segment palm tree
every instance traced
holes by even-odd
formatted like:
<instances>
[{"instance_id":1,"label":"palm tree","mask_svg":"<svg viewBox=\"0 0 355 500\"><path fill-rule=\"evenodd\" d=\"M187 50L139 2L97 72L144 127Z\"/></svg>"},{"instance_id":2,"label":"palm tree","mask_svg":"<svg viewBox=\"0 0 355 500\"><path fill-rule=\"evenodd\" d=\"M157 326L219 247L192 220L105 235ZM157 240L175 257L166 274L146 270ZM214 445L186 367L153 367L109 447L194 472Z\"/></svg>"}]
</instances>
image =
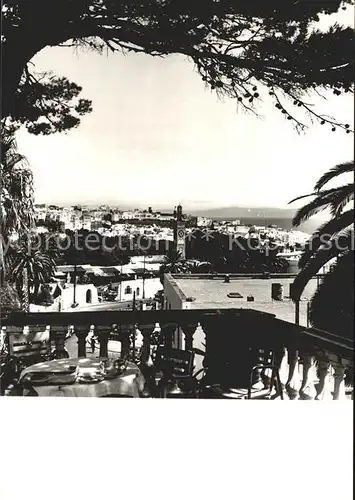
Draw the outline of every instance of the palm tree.
<instances>
[{"instance_id":1,"label":"palm tree","mask_svg":"<svg viewBox=\"0 0 355 500\"><path fill-rule=\"evenodd\" d=\"M203 262L194 263L192 267L190 269L191 272L195 274L208 274L212 273L213 269L213 266L211 262L207 261L203 261Z\"/></svg>"},{"instance_id":2,"label":"palm tree","mask_svg":"<svg viewBox=\"0 0 355 500\"><path fill-rule=\"evenodd\" d=\"M73 279L73 298L72 307L74 308L78 306L78 304L76 301L76 297L77 275L77 268L79 263L83 262L85 257L84 250L76 247L74 237L68 236L70 241L70 245L64 252L66 264L67 263L74 266Z\"/></svg>"},{"instance_id":3,"label":"palm tree","mask_svg":"<svg viewBox=\"0 0 355 500\"><path fill-rule=\"evenodd\" d=\"M0 209L0 287L4 287L2 294L4 298L11 288L6 281L9 268L9 255L8 248L13 238L18 238L27 233L33 225L33 179L32 172L24 156L18 153L17 146L14 136L10 134L3 128L1 132L0 141L1 164L0 165L0 198L1 202ZM26 282L26 272L22 280ZM10 299L9 303L14 302Z\"/></svg>"},{"instance_id":4,"label":"palm tree","mask_svg":"<svg viewBox=\"0 0 355 500\"><path fill-rule=\"evenodd\" d=\"M35 298L35 304L45 306L49 306L53 304L54 302L54 298L51 293L50 288L48 284L46 284L41 286L41 289Z\"/></svg>"},{"instance_id":5,"label":"palm tree","mask_svg":"<svg viewBox=\"0 0 355 500\"><path fill-rule=\"evenodd\" d=\"M331 331L341 336L349 338L353 338L354 325L354 251L349 251L348 253L338 258L338 262L325 276L321 287L317 290L310 303L310 322L319 329Z\"/></svg>"},{"instance_id":6,"label":"palm tree","mask_svg":"<svg viewBox=\"0 0 355 500\"><path fill-rule=\"evenodd\" d=\"M14 137L2 131L1 138L1 234L5 240L4 243L15 233L20 234L29 231L33 226L33 175L25 157L17 152L17 145Z\"/></svg>"},{"instance_id":7,"label":"palm tree","mask_svg":"<svg viewBox=\"0 0 355 500\"><path fill-rule=\"evenodd\" d=\"M298 211L293 220L293 224L297 226L319 211L329 209L331 214L331 219L321 226L312 236L304 250L299 263L300 271L293 284L292 291L292 299L297 302L309 280L319 272L324 265L335 259L336 263L331 271L324 278L323 283L313 297L310 304L310 319L313 326L346 336L353 336L353 301L353 265L352 261L354 253L354 207L346 209L347 205L354 199L354 184L350 183L329 189L324 189L325 184L343 174L354 172L354 161L337 165L321 176L315 186L313 193L295 199L301 199L313 195L313 200Z\"/></svg>"},{"instance_id":8,"label":"palm tree","mask_svg":"<svg viewBox=\"0 0 355 500\"><path fill-rule=\"evenodd\" d=\"M26 238L22 239L16 248L16 253L13 253L11 261L11 275L14 282L16 283L18 292L24 298L24 302L29 301L32 291L35 298L37 296L41 286L49 282L54 275L56 266L54 261L50 254L45 253L35 248L31 239L31 234ZM26 303L27 311L30 305Z\"/></svg>"},{"instance_id":9,"label":"palm tree","mask_svg":"<svg viewBox=\"0 0 355 500\"><path fill-rule=\"evenodd\" d=\"M294 282L292 289L292 297L295 301L299 300L302 293L309 280L318 273L320 269L330 261L345 253L353 247L354 231L353 225L354 217L354 207L344 210L354 197L354 182L328 189L323 189L327 183L342 174L354 172L354 161L337 165L321 176L314 188L314 192L294 199L290 203L306 197L313 197L313 200L298 210L293 220L293 225L298 226L312 216L321 211L330 210L331 219L324 224L314 233L306 246L299 262L300 272Z\"/></svg>"},{"instance_id":10,"label":"palm tree","mask_svg":"<svg viewBox=\"0 0 355 500\"><path fill-rule=\"evenodd\" d=\"M189 269L184 260L182 260L182 256L181 252L175 249L170 249L165 256L165 260L164 264L160 268L160 280L163 285L164 283L164 274L169 273L189 273Z\"/></svg>"}]
</instances>

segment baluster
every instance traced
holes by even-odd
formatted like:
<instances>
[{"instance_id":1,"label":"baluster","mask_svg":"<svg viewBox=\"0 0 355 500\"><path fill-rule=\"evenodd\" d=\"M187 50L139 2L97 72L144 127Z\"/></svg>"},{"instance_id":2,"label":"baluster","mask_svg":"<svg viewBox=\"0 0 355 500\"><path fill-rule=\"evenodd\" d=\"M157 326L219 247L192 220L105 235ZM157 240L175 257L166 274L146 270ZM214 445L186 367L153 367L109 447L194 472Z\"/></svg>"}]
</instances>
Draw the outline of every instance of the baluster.
<instances>
[{"instance_id":1,"label":"baluster","mask_svg":"<svg viewBox=\"0 0 355 500\"><path fill-rule=\"evenodd\" d=\"M158 346L162 344L162 335L161 328L159 323L155 323L154 329L153 332L151 339L151 354L154 358L154 355L158 347Z\"/></svg>"},{"instance_id":2,"label":"baluster","mask_svg":"<svg viewBox=\"0 0 355 500\"><path fill-rule=\"evenodd\" d=\"M157 394L160 393L160 397L164 398L168 397L169 390L171 387L170 374L165 371L163 367L165 363L162 363L163 366L159 365L161 360L156 359L157 363L159 360L158 371L156 377L158 374L159 380L157 390ZM159 349L169 349L173 348L174 342L174 337L176 330L176 323L166 323L164 324L160 324L161 330L161 337L163 341L163 345L159 345Z\"/></svg>"},{"instance_id":3,"label":"baluster","mask_svg":"<svg viewBox=\"0 0 355 500\"><path fill-rule=\"evenodd\" d=\"M121 351L121 359L124 360L128 360L130 352L130 343L131 327L126 326L124 327L120 327L120 331Z\"/></svg>"},{"instance_id":4,"label":"baluster","mask_svg":"<svg viewBox=\"0 0 355 500\"><path fill-rule=\"evenodd\" d=\"M150 346L151 336L153 333L155 327L155 323L151 325L139 325L139 329L142 335L143 339L143 341L140 356L140 361L144 363L145 363L149 362L150 356Z\"/></svg>"},{"instance_id":5,"label":"baluster","mask_svg":"<svg viewBox=\"0 0 355 500\"><path fill-rule=\"evenodd\" d=\"M117 324L114 324L110 325L108 333L108 343L110 340L115 341L114 344L116 344L116 342L120 342L120 349L119 353L115 349L115 353L114 357L120 357L121 359L122 353L122 348L121 337L120 337L118 328Z\"/></svg>"},{"instance_id":6,"label":"baluster","mask_svg":"<svg viewBox=\"0 0 355 500\"><path fill-rule=\"evenodd\" d=\"M331 392L330 373L330 369L331 365L330 364L329 357L324 353L318 353L316 358L318 375L318 383L316 386L316 400L326 400L331 399Z\"/></svg>"},{"instance_id":7,"label":"baluster","mask_svg":"<svg viewBox=\"0 0 355 500\"><path fill-rule=\"evenodd\" d=\"M183 322L180 326L184 334L185 340L185 350L188 351L192 351L193 349L193 345L194 335L198 326L197 323L188 324Z\"/></svg>"},{"instance_id":8,"label":"baluster","mask_svg":"<svg viewBox=\"0 0 355 500\"><path fill-rule=\"evenodd\" d=\"M175 327L173 332L172 341L172 347L176 349L181 349L181 341L182 335L180 331L180 328L178 324L175 324Z\"/></svg>"},{"instance_id":9,"label":"baluster","mask_svg":"<svg viewBox=\"0 0 355 500\"><path fill-rule=\"evenodd\" d=\"M66 337L67 331L67 327L63 326L57 326L53 327L54 331L55 329L54 336L55 349L51 356L55 359L64 359L69 358L69 354L65 346Z\"/></svg>"},{"instance_id":10,"label":"baluster","mask_svg":"<svg viewBox=\"0 0 355 500\"><path fill-rule=\"evenodd\" d=\"M205 356L203 360L202 365L205 371L203 386L209 385L209 382L214 380L215 376L218 378L220 377L220 365L219 360L216 356L216 341L218 340L218 336L216 334L216 328L218 328L218 320L219 318L215 315L204 315L201 317L200 324L201 328L205 336ZM215 361L217 358L217 364ZM221 325L222 329L224 327Z\"/></svg>"},{"instance_id":11,"label":"baluster","mask_svg":"<svg viewBox=\"0 0 355 500\"><path fill-rule=\"evenodd\" d=\"M95 328L99 338L99 343L100 347L99 352L99 357L109 358L108 357L108 343L110 332L110 327L102 327L100 326Z\"/></svg>"},{"instance_id":12,"label":"baluster","mask_svg":"<svg viewBox=\"0 0 355 500\"><path fill-rule=\"evenodd\" d=\"M271 380L270 379L270 371L262 368L257 368L253 370L252 379L252 387L255 389L262 389L267 388L270 384ZM264 349L252 348L249 350L250 362L250 370L254 366L264 364L266 360L268 351Z\"/></svg>"},{"instance_id":13,"label":"baluster","mask_svg":"<svg viewBox=\"0 0 355 500\"><path fill-rule=\"evenodd\" d=\"M331 363L334 370L334 376L333 374L334 381L333 400L346 400L345 387L345 375L346 365L341 359L338 361L332 360Z\"/></svg>"},{"instance_id":14,"label":"baluster","mask_svg":"<svg viewBox=\"0 0 355 500\"><path fill-rule=\"evenodd\" d=\"M75 326L75 335L77 336L78 340L78 357L81 358L81 357L85 358L86 356L86 338L88 333L88 329L87 327L79 326Z\"/></svg>"},{"instance_id":15,"label":"baluster","mask_svg":"<svg viewBox=\"0 0 355 500\"><path fill-rule=\"evenodd\" d=\"M346 399L350 399L353 400L354 390L354 368L353 361L348 360L344 360L346 366L345 377L345 387Z\"/></svg>"},{"instance_id":16,"label":"baluster","mask_svg":"<svg viewBox=\"0 0 355 500\"><path fill-rule=\"evenodd\" d=\"M176 325L174 324L169 323L162 326L161 327L162 334L164 341L164 346L167 348L172 348L173 344L173 339L174 333L176 329Z\"/></svg>"},{"instance_id":17,"label":"baluster","mask_svg":"<svg viewBox=\"0 0 355 500\"><path fill-rule=\"evenodd\" d=\"M49 325L47 325L45 331L45 340L44 342L46 346L46 352L45 357L46 357L50 356L51 346L51 326Z\"/></svg>"},{"instance_id":18,"label":"baluster","mask_svg":"<svg viewBox=\"0 0 355 500\"><path fill-rule=\"evenodd\" d=\"M41 342L41 348L40 350L41 358L47 360L50 358L51 352L51 326L47 325L43 333L44 335L40 338Z\"/></svg>"},{"instance_id":19,"label":"baluster","mask_svg":"<svg viewBox=\"0 0 355 500\"><path fill-rule=\"evenodd\" d=\"M303 374L301 387L299 393L299 398L302 400L314 400L316 396L316 391L314 383L315 374L314 371L315 365L315 361L314 357L309 353L302 353L301 357L303 364Z\"/></svg>"},{"instance_id":20,"label":"baluster","mask_svg":"<svg viewBox=\"0 0 355 500\"><path fill-rule=\"evenodd\" d=\"M301 386L299 374L299 363L298 361L299 355L298 351L292 348L288 348L288 357L289 373L288 378L286 384L286 391L288 396L290 400L294 400L298 399L300 386Z\"/></svg>"},{"instance_id":21,"label":"baluster","mask_svg":"<svg viewBox=\"0 0 355 500\"><path fill-rule=\"evenodd\" d=\"M287 352L284 346L280 346L274 349L274 363L279 372L279 376L281 387L277 380L273 379L273 389L276 391L271 395L271 399L275 399L281 397L281 394L283 399L288 399L288 395L286 391L286 384L288 377L289 372L288 357Z\"/></svg>"},{"instance_id":22,"label":"baluster","mask_svg":"<svg viewBox=\"0 0 355 500\"><path fill-rule=\"evenodd\" d=\"M0 396L4 396L5 395L6 383L5 379L6 375L6 364L0 362Z\"/></svg>"},{"instance_id":23,"label":"baluster","mask_svg":"<svg viewBox=\"0 0 355 500\"><path fill-rule=\"evenodd\" d=\"M192 323L183 323L180 325L183 332L184 336L185 351L193 352L194 335L196 331L198 326L197 321ZM197 395L197 381L192 377L189 381L187 388L188 393L196 397ZM194 365L191 367L192 369L191 377L194 370L198 371L202 366L196 366L196 360L193 354L193 359Z\"/></svg>"},{"instance_id":24,"label":"baluster","mask_svg":"<svg viewBox=\"0 0 355 500\"><path fill-rule=\"evenodd\" d=\"M143 342L140 355L140 360L139 367L145 379L145 383L144 388L141 394L141 397L157 397L157 389L155 381L155 376L156 372L151 356L150 351L150 347L151 337L155 328L155 324L151 325L139 325L139 329L143 337Z\"/></svg>"}]
</instances>

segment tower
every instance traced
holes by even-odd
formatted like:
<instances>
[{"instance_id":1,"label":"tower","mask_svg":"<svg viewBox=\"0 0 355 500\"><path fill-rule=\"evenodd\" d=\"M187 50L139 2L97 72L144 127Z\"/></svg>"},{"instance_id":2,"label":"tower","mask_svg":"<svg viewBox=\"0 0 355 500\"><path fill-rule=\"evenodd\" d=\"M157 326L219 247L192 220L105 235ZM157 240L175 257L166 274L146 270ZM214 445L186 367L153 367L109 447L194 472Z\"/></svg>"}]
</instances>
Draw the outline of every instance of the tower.
<instances>
[{"instance_id":1,"label":"tower","mask_svg":"<svg viewBox=\"0 0 355 500\"><path fill-rule=\"evenodd\" d=\"M185 234L186 236L185 227L185 223L184 218L182 212L182 206L179 204L176 211L176 216L174 232L174 245L176 250L181 253L182 259L186 259L185 242ZM175 216L175 210L174 213Z\"/></svg>"}]
</instances>

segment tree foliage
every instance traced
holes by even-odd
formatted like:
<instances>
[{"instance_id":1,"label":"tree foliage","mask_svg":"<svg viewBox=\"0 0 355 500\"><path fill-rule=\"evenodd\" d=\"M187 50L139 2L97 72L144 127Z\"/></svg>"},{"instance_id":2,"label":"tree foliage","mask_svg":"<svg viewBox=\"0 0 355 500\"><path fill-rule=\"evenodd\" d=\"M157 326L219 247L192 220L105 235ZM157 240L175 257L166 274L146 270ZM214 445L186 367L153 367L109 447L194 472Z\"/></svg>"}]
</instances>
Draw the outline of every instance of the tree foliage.
<instances>
[{"instance_id":1,"label":"tree foliage","mask_svg":"<svg viewBox=\"0 0 355 500\"><path fill-rule=\"evenodd\" d=\"M299 265L301 270L294 282L292 293L292 298L297 301L300 297L309 280L318 273L321 268L331 260L354 250L354 206L345 211L343 210L354 200L354 182L333 188L325 189L327 183L341 175L354 172L354 161L337 165L321 176L315 186L313 193L299 197L290 202L313 196L313 200L298 210L293 220L293 224L297 226L320 211L329 209L332 217L315 232L307 243L300 260Z\"/></svg>"},{"instance_id":2,"label":"tree foliage","mask_svg":"<svg viewBox=\"0 0 355 500\"><path fill-rule=\"evenodd\" d=\"M16 284L19 295L23 293L24 284L23 279L25 269L27 272L27 280L28 292L33 291L33 295L36 297L42 285L49 283L55 272L56 267L55 262L50 253L40 250L37 245L37 241L34 240L33 236L30 232L26 237L24 237L15 244L12 252L11 265L11 279Z\"/></svg>"},{"instance_id":3,"label":"tree foliage","mask_svg":"<svg viewBox=\"0 0 355 500\"><path fill-rule=\"evenodd\" d=\"M190 273L190 268L182 258L182 253L176 249L172 248L167 253L165 256L165 262L161 265L159 270L160 278L161 283L164 284L164 274L171 273Z\"/></svg>"},{"instance_id":4,"label":"tree foliage","mask_svg":"<svg viewBox=\"0 0 355 500\"><path fill-rule=\"evenodd\" d=\"M262 243L259 238L237 236L232 239L230 235L221 233L217 231L207 232L196 230L191 238L186 243L186 254L188 259L197 259L210 263L212 271L223 273L260 273L267 272L271 273L286 272L289 266L285 260L276 255L283 249L269 240ZM192 272L199 272L197 266Z\"/></svg>"},{"instance_id":5,"label":"tree foliage","mask_svg":"<svg viewBox=\"0 0 355 500\"><path fill-rule=\"evenodd\" d=\"M7 253L13 236L20 237L25 234L33 227L33 175L25 157L18 152L16 142L13 136L3 129L0 136L0 144L1 162L0 169L1 173L0 180L0 263L1 282L3 280L7 265Z\"/></svg>"},{"instance_id":6,"label":"tree foliage","mask_svg":"<svg viewBox=\"0 0 355 500\"><path fill-rule=\"evenodd\" d=\"M330 126L334 130L339 127L349 131L349 126L321 113L309 101L310 93L331 90L337 95L353 90L354 71L353 66L354 33L352 29L335 24L323 33L314 26L322 14L328 15L353 4L353 0L320 0L316 2L285 0L204 0L203 4L189 0L64 0L53 2L46 0L3 0L3 70L6 76L3 88L3 116L12 119L14 125L25 124L30 132L46 134L69 129L78 125L80 116L92 110L90 101L79 98L80 87L68 81L51 75L37 76L31 71L30 60L42 49L49 46L68 46L98 51L129 52L143 53L162 57L172 54L182 54L192 60L203 81L220 95L235 98L243 109L255 112L263 100L270 99L278 110L299 129L304 129L310 121L317 120Z\"/></svg>"},{"instance_id":7,"label":"tree foliage","mask_svg":"<svg viewBox=\"0 0 355 500\"><path fill-rule=\"evenodd\" d=\"M0 311L1 315L5 315L11 312L16 311L21 311L21 306L18 294L14 286L8 283L9 282L5 282L0 285Z\"/></svg>"},{"instance_id":8,"label":"tree foliage","mask_svg":"<svg viewBox=\"0 0 355 500\"><path fill-rule=\"evenodd\" d=\"M80 123L80 117L92 111L91 102L90 100L79 98L82 87L70 81L64 77L57 77L50 73L31 74L26 67L25 76L17 93L16 91L14 110L10 124L9 129L13 131L20 125L24 125L30 133L48 135L55 132L60 132L77 127Z\"/></svg>"},{"instance_id":9,"label":"tree foliage","mask_svg":"<svg viewBox=\"0 0 355 500\"><path fill-rule=\"evenodd\" d=\"M310 319L313 326L319 329L330 331L347 338L353 338L354 334L354 251L350 251L338 259L337 263L331 271L326 275L322 284L311 300L310 307Z\"/></svg>"},{"instance_id":10,"label":"tree foliage","mask_svg":"<svg viewBox=\"0 0 355 500\"><path fill-rule=\"evenodd\" d=\"M14 231L27 231L32 227L33 223L32 215L33 211L33 175L25 157L18 152L15 138L11 135L3 132L0 139L1 167L1 235L11 234Z\"/></svg>"},{"instance_id":11,"label":"tree foliage","mask_svg":"<svg viewBox=\"0 0 355 500\"><path fill-rule=\"evenodd\" d=\"M54 303L54 299L52 295L51 294L49 285L42 285L40 290L38 294L34 296L34 303L37 305L46 306L50 306Z\"/></svg>"}]
</instances>

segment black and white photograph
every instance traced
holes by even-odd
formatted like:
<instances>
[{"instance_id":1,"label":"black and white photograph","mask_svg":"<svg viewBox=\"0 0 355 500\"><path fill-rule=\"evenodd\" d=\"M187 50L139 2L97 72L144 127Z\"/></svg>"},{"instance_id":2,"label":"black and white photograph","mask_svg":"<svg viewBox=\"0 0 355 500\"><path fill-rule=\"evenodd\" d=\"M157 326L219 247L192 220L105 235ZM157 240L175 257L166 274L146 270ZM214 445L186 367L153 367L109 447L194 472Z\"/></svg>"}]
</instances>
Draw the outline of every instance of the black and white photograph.
<instances>
[{"instance_id":1,"label":"black and white photograph","mask_svg":"<svg viewBox=\"0 0 355 500\"><path fill-rule=\"evenodd\" d=\"M191 398L336 399L352 398L353 266L352 100L353 82L353 2L264 2L206 1L200 4L184 1L63 1L17 0L3 3L2 17L1 256L1 395Z\"/></svg>"},{"instance_id":2,"label":"black and white photograph","mask_svg":"<svg viewBox=\"0 0 355 500\"><path fill-rule=\"evenodd\" d=\"M26 415L27 398L145 398L140 408L155 408L146 400L173 399L176 411L189 400L214 400L216 408L240 409L259 401L258 412L268 412L273 405L307 405L308 410L327 402L334 406L353 400L354 278L354 0L6 0L2 1L1 52L0 404L4 407L16 399ZM114 407L132 411L133 402L114 401ZM189 403L193 409L208 403Z\"/></svg>"}]
</instances>

